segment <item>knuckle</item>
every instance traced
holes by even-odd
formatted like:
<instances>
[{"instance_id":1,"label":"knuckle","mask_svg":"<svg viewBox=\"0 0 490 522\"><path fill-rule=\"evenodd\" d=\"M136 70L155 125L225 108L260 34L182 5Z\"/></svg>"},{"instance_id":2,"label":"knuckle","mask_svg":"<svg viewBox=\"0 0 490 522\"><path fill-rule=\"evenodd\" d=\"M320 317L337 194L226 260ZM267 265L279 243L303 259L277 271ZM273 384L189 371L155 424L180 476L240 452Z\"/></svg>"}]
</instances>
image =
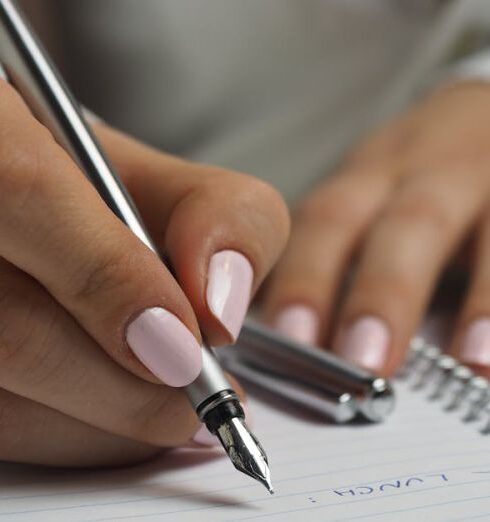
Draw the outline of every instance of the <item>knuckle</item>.
<instances>
[{"instance_id":1,"label":"knuckle","mask_svg":"<svg viewBox=\"0 0 490 522\"><path fill-rule=\"evenodd\" d=\"M159 444L165 436L165 430L162 431L162 424L166 426L168 419L168 411L169 407L166 395L159 390L155 390L155 392L147 397L130 419L130 424L135 431L134 435L138 440L142 440L149 443Z\"/></svg>"},{"instance_id":2,"label":"knuckle","mask_svg":"<svg viewBox=\"0 0 490 522\"><path fill-rule=\"evenodd\" d=\"M377 287L380 294L382 294L384 289L384 293L394 299L404 302L411 301L417 291L417 288L414 284L412 274L396 272L392 274L383 274L383 281L378 281Z\"/></svg>"},{"instance_id":3,"label":"knuckle","mask_svg":"<svg viewBox=\"0 0 490 522\"><path fill-rule=\"evenodd\" d=\"M11 434L13 426L18 426L19 422L18 417L18 404L19 398L10 393L0 389L0 434ZM2 448L2 452L5 458L7 455L3 450L3 444L1 444ZM2 440L5 444L5 439L1 436Z\"/></svg>"},{"instance_id":4,"label":"knuckle","mask_svg":"<svg viewBox=\"0 0 490 522\"><path fill-rule=\"evenodd\" d=\"M368 165L377 166L384 163L392 158L398 152L401 130L401 126L398 121L394 120L384 124L384 126L375 130L356 145L346 156L342 163L345 168L362 170Z\"/></svg>"},{"instance_id":5,"label":"knuckle","mask_svg":"<svg viewBox=\"0 0 490 522\"><path fill-rule=\"evenodd\" d=\"M278 191L270 184L264 181L252 177L249 183L249 188L251 197L256 199L264 210L267 210L268 219L271 220L277 234L285 241L289 233L290 225L290 220L289 211L284 200Z\"/></svg>"},{"instance_id":6,"label":"knuckle","mask_svg":"<svg viewBox=\"0 0 490 522\"><path fill-rule=\"evenodd\" d=\"M190 408L184 407L183 396L176 396L175 392L163 391L159 385L153 385L154 390L145 399L140 405L129 421L131 426L134 431L132 437L147 443L158 446L178 446L185 442L190 434L195 423L194 417Z\"/></svg>"},{"instance_id":7,"label":"knuckle","mask_svg":"<svg viewBox=\"0 0 490 522\"><path fill-rule=\"evenodd\" d=\"M265 202L269 204L281 206L284 205L283 200L279 192L269 183L253 176L231 171L220 171L217 177L214 181L224 185L222 186L227 190L230 188L227 182L232 182L237 193L241 194L247 199L252 201Z\"/></svg>"},{"instance_id":8,"label":"knuckle","mask_svg":"<svg viewBox=\"0 0 490 522\"><path fill-rule=\"evenodd\" d=\"M22 351L23 351L26 344L26 340L29 335L28 330L29 322L25 320L25 309L30 307L27 303L24 304L25 308L21 305L22 296L16 292L11 288L0 288L0 307L1 311L0 320L0 357L2 370L6 368L8 363ZM12 321L15 315L16 319L14 323Z\"/></svg>"},{"instance_id":9,"label":"knuckle","mask_svg":"<svg viewBox=\"0 0 490 522\"><path fill-rule=\"evenodd\" d=\"M391 208L389 212L391 218L396 222L433 229L437 233L446 233L454 227L454 218L451 212L448 212L438 199L431 195L419 193L410 197L405 198L395 203Z\"/></svg>"},{"instance_id":10,"label":"knuckle","mask_svg":"<svg viewBox=\"0 0 490 522\"><path fill-rule=\"evenodd\" d=\"M101 259L92 260L82 267L73 284L73 295L76 301L84 302L92 300L97 294L110 292L117 288L122 284L125 285L127 280L127 275L121 264L121 257L112 256Z\"/></svg>"},{"instance_id":11,"label":"knuckle","mask_svg":"<svg viewBox=\"0 0 490 522\"><path fill-rule=\"evenodd\" d=\"M341 230L350 228L358 223L359 219L358 216L360 207L363 203L362 199L358 197L356 191L349 192L332 190L317 191L309 197L297 208L296 217L300 222L316 224L324 224Z\"/></svg>"},{"instance_id":12,"label":"knuckle","mask_svg":"<svg viewBox=\"0 0 490 522\"><path fill-rule=\"evenodd\" d=\"M373 295L375 297L376 310L384 312L380 313L374 315L407 316L407 303L413 303L417 301L418 294L418 290L413 282L413 277L405 273L398 271L390 273L363 274L358 281L351 297L352 302L357 304L352 308L358 308L362 309L363 314L373 315Z\"/></svg>"},{"instance_id":13,"label":"knuckle","mask_svg":"<svg viewBox=\"0 0 490 522\"><path fill-rule=\"evenodd\" d=\"M246 183L248 184L249 190L251 194L267 201L271 201L275 203L282 201L282 199L278 191L269 183L260 179L250 176L246 176Z\"/></svg>"},{"instance_id":14,"label":"knuckle","mask_svg":"<svg viewBox=\"0 0 490 522\"><path fill-rule=\"evenodd\" d=\"M39 158L35 149L31 149L29 152L20 149L14 152L10 151L5 154L5 150L0 150L0 154L2 154L2 163L0 169L0 205L3 210L1 214L4 218L10 217L12 211L20 211L26 207L28 201L40 191L40 177Z\"/></svg>"},{"instance_id":15,"label":"knuckle","mask_svg":"<svg viewBox=\"0 0 490 522\"><path fill-rule=\"evenodd\" d=\"M0 290L0 351L0 372L4 379L15 378L21 371L23 381L34 384L49 377L47 373L51 374L62 361L54 360L51 348L53 339L53 331L58 320L57 308L40 294L36 292L29 292L24 289L11 287Z\"/></svg>"},{"instance_id":16,"label":"knuckle","mask_svg":"<svg viewBox=\"0 0 490 522\"><path fill-rule=\"evenodd\" d=\"M218 170L215 176L211 178L213 195L220 194L225 202L230 199L230 194L233 194L234 207L239 210L235 213L240 218L240 209L255 209L256 212L246 214L250 222L264 232L264 235L271 234L274 238L279 239L278 244L284 245L289 234L290 226L290 219L288 207L279 192L270 183L248 175L237 172Z\"/></svg>"},{"instance_id":17,"label":"knuckle","mask_svg":"<svg viewBox=\"0 0 490 522\"><path fill-rule=\"evenodd\" d=\"M6 124L0 136L0 209L1 207L0 218L8 218L21 212L32 199L43 193L43 183L46 178L43 174L48 170L48 160L52 166L52 160L56 153L54 140L48 130L37 123L32 128L24 130L21 136L18 131L12 131L12 125Z\"/></svg>"},{"instance_id":18,"label":"knuckle","mask_svg":"<svg viewBox=\"0 0 490 522\"><path fill-rule=\"evenodd\" d=\"M78 262L71 281L69 281L67 290L72 302L82 304L98 300L100 296L105 296L104 301L108 302L108 296L116 294L120 296L129 295L129 298L141 292L141 279L140 274L146 273L148 265L148 259L139 247L132 248L132 245L115 245L113 238L104 237L94 238L94 243L108 246L102 254L98 251L91 255L86 260Z\"/></svg>"}]
</instances>

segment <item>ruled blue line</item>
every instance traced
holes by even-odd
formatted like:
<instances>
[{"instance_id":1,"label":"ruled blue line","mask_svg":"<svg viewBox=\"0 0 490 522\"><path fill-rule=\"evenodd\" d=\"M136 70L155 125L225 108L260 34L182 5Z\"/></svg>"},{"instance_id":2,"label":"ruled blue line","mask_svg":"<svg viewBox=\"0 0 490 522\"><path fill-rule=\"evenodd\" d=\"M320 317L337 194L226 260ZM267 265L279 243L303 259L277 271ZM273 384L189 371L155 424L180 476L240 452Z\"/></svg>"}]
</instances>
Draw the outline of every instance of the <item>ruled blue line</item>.
<instances>
[{"instance_id":1,"label":"ruled blue line","mask_svg":"<svg viewBox=\"0 0 490 522\"><path fill-rule=\"evenodd\" d=\"M410 512L415 511L422 509L437 507L454 504L467 502L477 500L481 500L490 498L490 495L484 495L486 496L481 496L461 499L435 503L416 506L406 509L400 509L394 510L375 513L368 515L362 515L348 518L336 519L330 522L349 522L352 520L364 519L373 517L393 514L398 513ZM465 521L469 519L465 517Z\"/></svg>"},{"instance_id":2,"label":"ruled blue line","mask_svg":"<svg viewBox=\"0 0 490 522\"><path fill-rule=\"evenodd\" d=\"M83 491L75 490L59 493L50 493L31 495L0 496L0 501L9 500L42 498L59 495L67 495L88 493L100 491L105 491L124 490L133 488L140 489L147 486L148 484L141 486L123 486L119 488L108 488L103 490L100 488L91 488ZM367 451L363 450L356 453L348 452L349 453L324 455L320 458L314 457L308 460L302 459L301 462L326 460L334 458L343 458L347 456L363 455ZM396 433L389 437L383 437L383 442L387 439L397 439L401 442L406 439L412 439L414 436L401 437ZM442 441L443 444L458 444L467 440L467 437ZM423 442L411 445L403 445L403 448L417 448L433 441L426 438ZM28 487L37 486L39 482L25 484L25 483L3 486L4 487ZM203 479L220 477L229 475L229 471L200 477ZM294 460L275 464L276 468L280 466L285 466L299 463L300 461ZM187 478L173 481L172 484L190 482L194 480L193 478ZM365 436L350 441L350 444L354 445L365 440ZM387 448L384 445L382 448L371 450L370 454L381 451L385 452ZM94 475L88 482L100 480L100 475ZM326 445L323 439L320 444L308 445L313 447ZM290 446L283 449L279 452L288 451L292 450ZM393 451L400 449L400 446L388 448ZM57 486L56 481L49 486ZM339 441L332 441L333 446ZM274 450L274 455L280 453ZM433 439L436 441L437 437Z\"/></svg>"},{"instance_id":3,"label":"ruled blue line","mask_svg":"<svg viewBox=\"0 0 490 522\"><path fill-rule=\"evenodd\" d=\"M134 504L153 500L168 500L178 498L194 497L194 493L163 497L147 495L139 498L108 502L78 504L69 506L4 512L0 513L0 517L9 516L19 514L37 513L59 511L67 511L75 509L82 509L88 507L102 507L110 505ZM330 470L322 473L291 477L276 481L277 484L311 478L319 477L336 473L341 473L341 471ZM285 495L270 497L266 497L267 500L316 493L325 491L325 487L320 490L308 491L303 491ZM423 474L427 474L475 468L475 465L452 468L439 468L435 470L424 471ZM249 489L250 485L244 485L223 489L223 488L205 492L210 494L222 492L236 491L242 489ZM372 467L372 464L369 465L346 469L343 471L355 471ZM391 477L378 479L380 481L394 480L400 476L399 474ZM390 462L390 464L397 464L414 460L410 458L395 462ZM363 483L351 485L337 486L338 489L352 487ZM478 454L480 451L468 452L461 453L455 456L465 455L474 453ZM254 502L258 500L263 501L263 497L243 503ZM211 506L203 509L213 509L220 506ZM489 464L485 464L486 468Z\"/></svg>"},{"instance_id":4,"label":"ruled blue line","mask_svg":"<svg viewBox=\"0 0 490 522\"><path fill-rule=\"evenodd\" d=\"M95 492L106 492L130 490L138 490L153 485L163 484L156 481L138 486L125 486L110 488L93 488L81 491L73 491L57 493L51 492L44 494L0 497L0 501L33 499L38 498L46 498L52 496L80 495ZM305 463L305 462L330 460L335 459L342 459L347 456L365 455L366 450L358 452L354 452L343 454L333 454L320 457L313 457L309 459L294 460L280 463L274 465L275 468ZM370 455L378 452L395 451L402 449L414 449L425 446L427 442L425 441L420 443L409 445L397 446L390 448L385 447L370 451ZM434 456L437 458L444 458L450 456L457 456L478 453L483 450L477 450L473 452L452 453ZM353 470L362 469L373 466L370 464L362 467L344 468L330 471L329 473L340 473ZM225 473L213 474L200 477L203 480L216 478L230 475L230 471ZM180 484L195 481L194 477L172 481L172 484ZM442 441L441 444L458 444L466 440L466 438L447 441ZM394 464L401 463L417 459L411 458L399 461L392 461L388 464ZM426 458L426 456L422 456L417 458ZM299 478L295 476L294 480ZM433 453L430 457L434 457ZM310 477L315 475L307 475Z\"/></svg>"},{"instance_id":5,"label":"ruled blue line","mask_svg":"<svg viewBox=\"0 0 490 522\"><path fill-rule=\"evenodd\" d=\"M116 518L122 520L129 518L141 518L158 515L164 515L178 513L183 513L197 511L206 511L225 508L230 506L217 505L206 507L198 507L187 509L182 509L171 511L161 511L138 515L130 515ZM323 488L318 490L297 492L273 497L262 497L248 500L236 504L236 507L246 504L250 504L256 502L271 502L280 499L326 492L331 491L332 488ZM451 484L446 483L440 486L435 486L418 490L413 490L389 495L390 497L415 493L437 489L464 485L490 481L490 479L484 479L482 480ZM376 500L378 500L383 497L378 496L374 497L346 501L322 505L321 507L334 506ZM84 522L103 522L113 520L113 517L106 518L88 519ZM447 469L441 470L423 472L426 474L448 472L464 468L459 468ZM399 478L400 475L379 479L378 482L382 482ZM301 511L318 508L319 506L314 508L304 508L291 511ZM275 515L277 513L269 513L266 515L259 515L258 518L265 516ZM354 487L359 484L352 484L344 487ZM223 492L230 491L221 489L217 492ZM283 513L279 511L277 514ZM247 520L248 518L242 519Z\"/></svg>"},{"instance_id":6,"label":"ruled blue line","mask_svg":"<svg viewBox=\"0 0 490 522\"><path fill-rule=\"evenodd\" d=\"M291 510L287 510L274 513L270 513L256 516L233 519L233 522L240 522L248 520L257 520L261 518L290 513L309 511L334 507L340 507L347 504L371 502L376 500L380 500L383 498L378 496L370 498L348 501L341 503L334 503L311 507ZM490 498L490 495L483 496L436 503L422 506L416 506L409 508L363 515L341 519L337 519L328 522L344 522L352 520L390 514L413 511L429 507L433 507L482 499ZM417 494L438 489L456 487L490 481L490 479L474 481L452 484L446 484L438 486L389 495L389 498L413 494ZM114 519L119 520L120 518Z\"/></svg>"},{"instance_id":7,"label":"ruled blue line","mask_svg":"<svg viewBox=\"0 0 490 522\"><path fill-rule=\"evenodd\" d=\"M448 522L465 522L468 520L474 520L488 517L490 520L490 511L487 511L487 512L473 516L468 517L467 515L463 518L452 519L447 521Z\"/></svg>"}]
</instances>

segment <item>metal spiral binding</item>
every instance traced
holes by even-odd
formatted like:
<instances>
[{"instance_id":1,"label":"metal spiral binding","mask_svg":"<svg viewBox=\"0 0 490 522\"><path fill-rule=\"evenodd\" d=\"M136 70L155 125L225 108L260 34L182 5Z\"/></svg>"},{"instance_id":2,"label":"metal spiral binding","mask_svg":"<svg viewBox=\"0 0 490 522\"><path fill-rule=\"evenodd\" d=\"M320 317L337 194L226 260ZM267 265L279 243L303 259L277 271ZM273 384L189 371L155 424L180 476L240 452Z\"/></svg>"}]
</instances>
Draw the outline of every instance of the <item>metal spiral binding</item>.
<instances>
[{"instance_id":1,"label":"metal spiral binding","mask_svg":"<svg viewBox=\"0 0 490 522\"><path fill-rule=\"evenodd\" d=\"M477 421L481 423L480 432L484 434L490 434L490 382L485 378L475 375L471 369L461 364L454 358L441 352L439 348L427 342L419 336L412 340L406 362L397 377L409 381L411 388L415 391L423 391L429 401L439 401L445 411L457 413L463 422L468 423Z\"/></svg>"}]
</instances>

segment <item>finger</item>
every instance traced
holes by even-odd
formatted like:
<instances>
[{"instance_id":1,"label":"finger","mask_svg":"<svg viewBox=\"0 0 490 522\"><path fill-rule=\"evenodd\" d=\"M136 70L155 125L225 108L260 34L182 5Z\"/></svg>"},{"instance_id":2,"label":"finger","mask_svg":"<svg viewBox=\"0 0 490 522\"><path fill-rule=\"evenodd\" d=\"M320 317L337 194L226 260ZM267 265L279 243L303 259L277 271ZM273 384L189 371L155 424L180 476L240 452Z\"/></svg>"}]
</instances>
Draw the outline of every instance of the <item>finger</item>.
<instances>
[{"instance_id":1,"label":"finger","mask_svg":"<svg viewBox=\"0 0 490 522\"><path fill-rule=\"evenodd\" d=\"M286 207L276 191L262 181L214 167L199 166L158 153L105 127L100 127L99 133L107 150L123 173L125 181L154 237L165 253L181 286L189 299L207 339L214 344L228 343L236 339L251 298L283 249L289 229L289 220Z\"/></svg>"},{"instance_id":2,"label":"finger","mask_svg":"<svg viewBox=\"0 0 490 522\"><path fill-rule=\"evenodd\" d=\"M474 368L478 372L490 379L490 214L488 208L477 230L476 249L473 266L472 279L454 334L450 349L460 361Z\"/></svg>"},{"instance_id":3,"label":"finger","mask_svg":"<svg viewBox=\"0 0 490 522\"><path fill-rule=\"evenodd\" d=\"M443 169L413 176L398 190L396 196L369 235L363 251L354 284L343 311L335 341L335 350L348 359L377 371L392 373L401 362L410 338L417 326L439 276L448 259L471 226L483 203L483 192L476 181L481 172Z\"/></svg>"},{"instance_id":4,"label":"finger","mask_svg":"<svg viewBox=\"0 0 490 522\"><path fill-rule=\"evenodd\" d=\"M12 462L62 467L91 467L128 465L142 462L157 455L162 449L107 433L76 420L47 407L20 397L0 389L0 460Z\"/></svg>"},{"instance_id":5,"label":"finger","mask_svg":"<svg viewBox=\"0 0 490 522\"><path fill-rule=\"evenodd\" d=\"M34 279L0 259L0 387L15 394L40 403L71 417L110 433L156 446L179 446L187 442L198 430L199 424L187 398L181 390L148 382L125 370L100 349L96 343L56 301Z\"/></svg>"},{"instance_id":6,"label":"finger","mask_svg":"<svg viewBox=\"0 0 490 522\"><path fill-rule=\"evenodd\" d=\"M129 370L143 377L154 380L144 365L161 381L173 386L184 386L193 381L199 373L201 366L200 339L196 319L188 300L174 279L157 256L141 243L132 232L113 215L75 165L44 128L34 120L23 103L12 88L0 80L0 117L2 121L0 140L0 255L38 280L76 319L116 361Z\"/></svg>"},{"instance_id":7,"label":"finger","mask_svg":"<svg viewBox=\"0 0 490 522\"><path fill-rule=\"evenodd\" d=\"M359 241L387 198L391 190L390 178L383 174L384 169L364 166L342 172L311 195L303 204L294 217L292 234L286 251L275 270L267 287L264 302L264 316L266 321L284 334L304 343L315 344L326 342L339 286L345 275L354 251Z\"/></svg>"}]
</instances>

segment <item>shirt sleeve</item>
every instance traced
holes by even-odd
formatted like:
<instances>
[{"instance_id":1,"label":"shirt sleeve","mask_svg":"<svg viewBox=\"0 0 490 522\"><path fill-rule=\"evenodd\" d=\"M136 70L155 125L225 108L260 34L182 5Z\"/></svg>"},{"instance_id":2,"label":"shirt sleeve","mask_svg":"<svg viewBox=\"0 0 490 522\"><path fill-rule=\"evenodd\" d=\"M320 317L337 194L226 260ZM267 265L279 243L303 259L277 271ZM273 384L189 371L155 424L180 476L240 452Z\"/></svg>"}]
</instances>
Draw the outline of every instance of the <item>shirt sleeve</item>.
<instances>
[{"instance_id":1,"label":"shirt sleeve","mask_svg":"<svg viewBox=\"0 0 490 522\"><path fill-rule=\"evenodd\" d=\"M490 81L490 46L451 65L442 72L441 77L442 82L447 83L460 81L477 80Z\"/></svg>"}]
</instances>

